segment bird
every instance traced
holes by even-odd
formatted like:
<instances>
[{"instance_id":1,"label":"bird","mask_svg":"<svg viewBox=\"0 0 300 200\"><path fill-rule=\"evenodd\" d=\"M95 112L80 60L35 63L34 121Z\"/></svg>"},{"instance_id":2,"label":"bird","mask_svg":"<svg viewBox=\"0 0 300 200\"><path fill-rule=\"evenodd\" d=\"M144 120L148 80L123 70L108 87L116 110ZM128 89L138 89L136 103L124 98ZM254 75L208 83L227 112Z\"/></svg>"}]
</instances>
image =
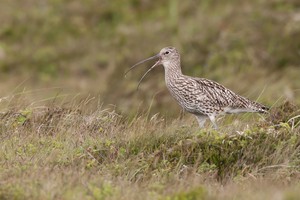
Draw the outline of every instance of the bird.
<instances>
[{"instance_id":1,"label":"bird","mask_svg":"<svg viewBox=\"0 0 300 200\"><path fill-rule=\"evenodd\" d=\"M204 78L200 78L184 75L182 72L180 54L176 48L172 47L163 47L159 53L151 57L138 62L125 72L125 76L130 71L139 65L147 61L157 59L154 65L147 70L140 80L137 87L138 88L145 77L151 70L160 65L164 66L165 76L165 83L170 93L182 108L189 113L195 115L200 128L203 128L207 119L209 119L213 125L213 129L218 129L216 122L216 118L220 115L251 112L264 113L268 113L269 108L266 106L254 101L248 99L235 93L224 86L214 81Z\"/></svg>"}]
</instances>

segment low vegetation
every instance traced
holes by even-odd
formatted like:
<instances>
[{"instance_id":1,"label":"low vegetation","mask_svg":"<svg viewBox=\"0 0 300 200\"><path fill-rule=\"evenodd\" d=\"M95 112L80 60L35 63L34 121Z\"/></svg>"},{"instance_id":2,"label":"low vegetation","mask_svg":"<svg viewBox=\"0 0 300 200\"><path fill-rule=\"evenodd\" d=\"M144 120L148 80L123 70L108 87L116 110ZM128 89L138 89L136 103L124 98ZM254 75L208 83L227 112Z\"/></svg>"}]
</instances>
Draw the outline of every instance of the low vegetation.
<instances>
[{"instance_id":1,"label":"low vegetation","mask_svg":"<svg viewBox=\"0 0 300 200\"><path fill-rule=\"evenodd\" d=\"M266 197L273 198L278 195L288 199L300 195L299 190L294 189L299 186L300 164L300 113L297 107L287 103L275 109L266 117L246 117L247 121L233 117L221 122L220 130L215 131L208 125L204 130L199 130L196 123L191 120L174 119L168 122L158 115L150 116L138 114L130 119L120 115L112 109L105 109L100 106L92 111L87 110L90 100L85 100L78 103L72 103L62 106L57 103L41 107L35 107L28 105L20 105L1 113L0 132L0 168L0 199L139 199L221 199ZM257 184L262 187L252 196ZM243 185L253 185L245 189Z\"/></svg>"}]
</instances>

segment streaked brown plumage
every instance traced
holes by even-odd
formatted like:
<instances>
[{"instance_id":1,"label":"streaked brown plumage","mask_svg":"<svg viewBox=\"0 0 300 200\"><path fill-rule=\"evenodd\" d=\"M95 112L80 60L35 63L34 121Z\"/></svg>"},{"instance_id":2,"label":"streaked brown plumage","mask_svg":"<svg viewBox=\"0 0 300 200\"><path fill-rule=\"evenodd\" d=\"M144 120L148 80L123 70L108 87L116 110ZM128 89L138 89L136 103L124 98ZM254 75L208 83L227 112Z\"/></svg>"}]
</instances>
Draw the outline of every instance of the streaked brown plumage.
<instances>
[{"instance_id":1,"label":"streaked brown plumage","mask_svg":"<svg viewBox=\"0 0 300 200\"><path fill-rule=\"evenodd\" d=\"M155 67L162 64L165 70L165 80L168 90L182 108L188 112L194 114L198 121L200 127L202 127L208 117L216 129L217 127L215 120L216 116L223 114L253 112L266 113L269 109L263 105L236 94L218 83L207 79L187 76L182 74L180 62L180 53L173 47L165 47L156 55L140 62L131 67L128 71L132 69L143 62L157 58L158 60L143 76L140 81L139 85L148 72L149 72Z\"/></svg>"}]
</instances>

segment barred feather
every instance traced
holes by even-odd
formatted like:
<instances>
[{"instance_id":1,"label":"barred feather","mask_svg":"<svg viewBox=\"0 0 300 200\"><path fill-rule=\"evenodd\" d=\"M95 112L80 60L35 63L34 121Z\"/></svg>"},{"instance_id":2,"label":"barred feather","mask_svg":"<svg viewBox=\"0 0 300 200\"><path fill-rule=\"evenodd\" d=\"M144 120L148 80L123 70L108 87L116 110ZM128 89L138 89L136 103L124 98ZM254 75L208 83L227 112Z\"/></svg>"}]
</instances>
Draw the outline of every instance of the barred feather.
<instances>
[{"instance_id":1,"label":"barred feather","mask_svg":"<svg viewBox=\"0 0 300 200\"><path fill-rule=\"evenodd\" d=\"M248 112L252 112L267 113L269 108L259 103L250 100L237 94L218 83L204 78L197 78L183 75L181 71L180 60L180 53L173 47L167 47L162 49L158 55L159 59L158 63L163 65L165 70L165 81L169 91L182 108L196 116L201 128L207 118L209 118L216 128L215 117L221 114L226 114Z\"/></svg>"}]
</instances>

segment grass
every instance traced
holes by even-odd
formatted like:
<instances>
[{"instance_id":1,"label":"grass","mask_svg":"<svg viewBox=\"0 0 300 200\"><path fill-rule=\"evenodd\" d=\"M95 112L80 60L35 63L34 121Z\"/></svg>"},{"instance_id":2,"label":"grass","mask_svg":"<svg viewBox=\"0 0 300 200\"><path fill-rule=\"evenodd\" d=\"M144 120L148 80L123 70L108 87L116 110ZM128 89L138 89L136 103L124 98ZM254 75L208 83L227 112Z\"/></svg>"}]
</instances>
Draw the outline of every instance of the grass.
<instances>
[{"instance_id":1,"label":"grass","mask_svg":"<svg viewBox=\"0 0 300 200\"><path fill-rule=\"evenodd\" d=\"M282 197L291 198L300 194L295 188L299 183L300 161L299 118L292 123L286 116L293 115L297 116L298 108L287 103L271 112L269 117L258 121L254 118L246 123L242 119L235 123L236 127L232 129L222 125L220 130L216 131L208 127L200 131L195 124L188 120L177 119L167 122L157 115L153 116L137 115L132 120L118 114L112 109L105 109L100 106L92 111L88 109L88 102L85 98L79 103L70 103L62 106L58 103L42 107L36 107L24 104L18 105L19 109L11 109L1 113L0 134L0 168L0 199L121 199L221 199L244 198L251 199L253 190L257 186L250 186L246 189L241 189L247 185L260 185L267 188L267 192L258 189L257 197L262 199L266 196L272 198L278 195ZM223 189L224 187L229 189L232 193ZM277 194L272 193L278 189ZM228 123L224 120L221 124Z\"/></svg>"},{"instance_id":2,"label":"grass","mask_svg":"<svg viewBox=\"0 0 300 200\"><path fill-rule=\"evenodd\" d=\"M24 1L10 0L1 4L0 11L0 199L157 199L162 200L207 199L296 199L300 196L299 189L300 144L299 137L300 116L299 109L299 67L300 63L299 54L300 41L299 36L299 2L295 0L214 1L204 0L200 2L171 0L167 1L150 0L80 1L57 0L39 1L30 0ZM264 116L252 114L225 117L217 121L221 129L214 131L208 123L205 129L199 130L193 117L183 113L171 98L164 85L162 69L154 70L136 93L137 80L143 72L141 66L124 78L124 72L135 63L158 52L162 47L172 45L181 51L184 74L212 79L242 95L272 107L270 114Z\"/></svg>"}]
</instances>

